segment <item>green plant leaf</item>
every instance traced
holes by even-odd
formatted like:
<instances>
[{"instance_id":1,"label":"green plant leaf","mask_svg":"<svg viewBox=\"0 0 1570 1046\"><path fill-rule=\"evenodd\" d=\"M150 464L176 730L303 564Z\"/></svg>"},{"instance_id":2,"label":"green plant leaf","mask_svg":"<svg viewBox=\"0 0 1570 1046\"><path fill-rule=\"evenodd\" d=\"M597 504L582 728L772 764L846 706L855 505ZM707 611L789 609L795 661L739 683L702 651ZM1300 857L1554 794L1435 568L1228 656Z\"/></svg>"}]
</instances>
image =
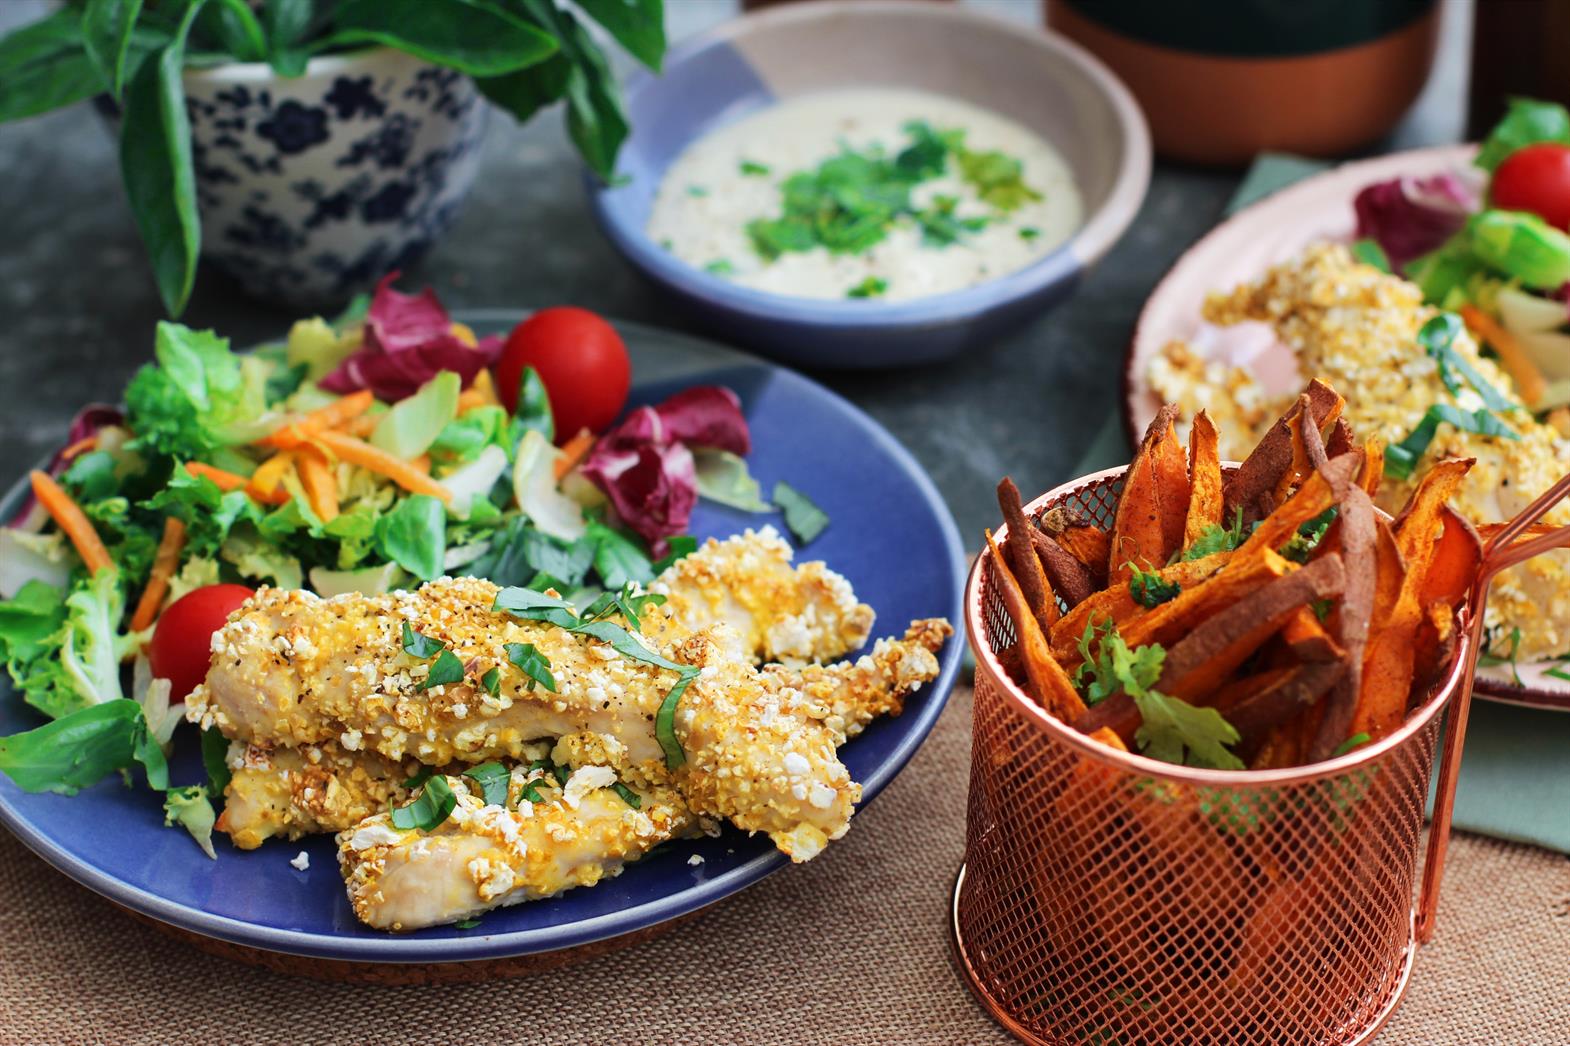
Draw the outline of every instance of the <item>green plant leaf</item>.
<instances>
[{"instance_id":1,"label":"green plant leaf","mask_svg":"<svg viewBox=\"0 0 1570 1046\"><path fill-rule=\"evenodd\" d=\"M261 61L267 58L267 43L261 26L246 0L208 0L197 18L195 30L199 37L242 61Z\"/></svg>"},{"instance_id":2,"label":"green plant leaf","mask_svg":"<svg viewBox=\"0 0 1570 1046\"><path fill-rule=\"evenodd\" d=\"M1505 117L1493 129L1485 140L1474 160L1476 166L1491 171L1509 155L1524 146L1539 142L1570 142L1570 112L1562 105L1523 98L1514 98Z\"/></svg>"},{"instance_id":3,"label":"green plant leaf","mask_svg":"<svg viewBox=\"0 0 1570 1046\"><path fill-rule=\"evenodd\" d=\"M430 495L418 494L405 497L376 522L375 541L383 556L423 580L432 580L443 575L446 546L445 511L441 502Z\"/></svg>"},{"instance_id":4,"label":"green plant leaf","mask_svg":"<svg viewBox=\"0 0 1570 1046\"><path fill-rule=\"evenodd\" d=\"M227 761L227 754L231 742L215 727L201 730L201 754L204 767L208 776L207 790L212 797L217 798L222 796L232 777Z\"/></svg>"},{"instance_id":5,"label":"green plant leaf","mask_svg":"<svg viewBox=\"0 0 1570 1046\"><path fill-rule=\"evenodd\" d=\"M107 82L84 46L82 14L67 8L0 38L0 82L5 86L0 92L0 123L35 115L69 105L92 96L105 88Z\"/></svg>"},{"instance_id":6,"label":"green plant leaf","mask_svg":"<svg viewBox=\"0 0 1570 1046\"><path fill-rule=\"evenodd\" d=\"M335 20L337 31L317 46L367 42L383 44L443 66L478 77L505 75L541 62L556 52L558 45L552 37L512 14L468 0L447 0L441 4L425 0L346 0L339 6Z\"/></svg>"},{"instance_id":7,"label":"green plant leaf","mask_svg":"<svg viewBox=\"0 0 1570 1046\"><path fill-rule=\"evenodd\" d=\"M120 99L124 86L126 63L132 34L144 0L87 0L82 17L82 31L84 48L116 100Z\"/></svg>"},{"instance_id":8,"label":"green plant leaf","mask_svg":"<svg viewBox=\"0 0 1570 1046\"><path fill-rule=\"evenodd\" d=\"M778 481L773 489L772 500L782 511L786 525L801 545L809 544L820 535L830 522L828 515L806 495L782 481Z\"/></svg>"},{"instance_id":9,"label":"green plant leaf","mask_svg":"<svg viewBox=\"0 0 1570 1046\"><path fill-rule=\"evenodd\" d=\"M667 44L664 26L664 0L578 0L578 6L599 24L627 51L655 73L660 71Z\"/></svg>"},{"instance_id":10,"label":"green plant leaf","mask_svg":"<svg viewBox=\"0 0 1570 1046\"><path fill-rule=\"evenodd\" d=\"M310 52L301 44L311 26L313 14L312 0L266 0L262 10L262 21L267 40L268 61L280 76L291 78L303 74Z\"/></svg>"},{"instance_id":11,"label":"green plant leaf","mask_svg":"<svg viewBox=\"0 0 1570 1046\"><path fill-rule=\"evenodd\" d=\"M573 64L563 53L557 52L542 62L504 76L476 78L476 85L491 102L509 113L520 124L526 123L540 110L560 100L565 96Z\"/></svg>"},{"instance_id":12,"label":"green plant leaf","mask_svg":"<svg viewBox=\"0 0 1570 1046\"><path fill-rule=\"evenodd\" d=\"M525 687L531 692L538 686L542 686L551 693L557 693L557 685L551 670L551 662L547 656L539 652L534 644L516 643L506 643L505 649L508 660L531 680Z\"/></svg>"},{"instance_id":13,"label":"green plant leaf","mask_svg":"<svg viewBox=\"0 0 1570 1046\"><path fill-rule=\"evenodd\" d=\"M465 770L462 775L480 785L485 805L507 806L510 777L510 771L499 762L488 762Z\"/></svg>"},{"instance_id":14,"label":"green plant leaf","mask_svg":"<svg viewBox=\"0 0 1570 1046\"><path fill-rule=\"evenodd\" d=\"M619 589L629 582L647 583L653 580L654 574L650 560L639 545L625 534L597 521L590 521L588 535L595 540L594 567L607 588Z\"/></svg>"},{"instance_id":15,"label":"green plant leaf","mask_svg":"<svg viewBox=\"0 0 1570 1046\"><path fill-rule=\"evenodd\" d=\"M416 829L424 831L430 831L441 825L451 814L456 805L456 797L444 776L436 775L427 780L420 794L406 806L393 810L390 819L394 827L404 830Z\"/></svg>"},{"instance_id":16,"label":"green plant leaf","mask_svg":"<svg viewBox=\"0 0 1570 1046\"><path fill-rule=\"evenodd\" d=\"M122 698L86 707L32 730L0 738L0 769L26 792L52 791L70 796L116 770L126 769L139 762L144 766L150 786L161 790L167 787L167 765L158 744L150 738L141 706L134 700Z\"/></svg>"},{"instance_id":17,"label":"green plant leaf","mask_svg":"<svg viewBox=\"0 0 1570 1046\"><path fill-rule=\"evenodd\" d=\"M557 7L553 0L517 0L523 9L536 24L559 41L561 52L568 64L560 96L566 98L568 131L584 160L601 177L609 179L614 176L615 159L628 132L628 123L617 83L597 45L570 13ZM554 81L548 81L542 86L554 86Z\"/></svg>"},{"instance_id":18,"label":"green plant leaf","mask_svg":"<svg viewBox=\"0 0 1570 1046\"><path fill-rule=\"evenodd\" d=\"M200 239L200 221L197 207L189 125L182 82L185 45L192 22L203 6L203 0L196 0L185 15L173 39L143 61L126 91L120 141L121 170L132 210L149 254L160 293L168 312L178 316L188 300L194 282Z\"/></svg>"}]
</instances>

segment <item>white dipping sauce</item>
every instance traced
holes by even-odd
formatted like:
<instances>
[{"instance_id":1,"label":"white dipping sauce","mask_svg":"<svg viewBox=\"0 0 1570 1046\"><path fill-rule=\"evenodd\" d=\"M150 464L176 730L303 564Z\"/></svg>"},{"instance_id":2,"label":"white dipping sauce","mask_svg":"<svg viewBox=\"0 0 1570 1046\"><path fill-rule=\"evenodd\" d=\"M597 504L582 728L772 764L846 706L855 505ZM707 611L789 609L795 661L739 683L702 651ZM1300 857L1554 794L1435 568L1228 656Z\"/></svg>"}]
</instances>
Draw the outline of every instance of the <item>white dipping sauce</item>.
<instances>
[{"instance_id":1,"label":"white dipping sauce","mask_svg":"<svg viewBox=\"0 0 1570 1046\"><path fill-rule=\"evenodd\" d=\"M679 258L745 286L795 297L841 299L869 279L886 281L886 290L871 300L907 300L966 288L1023 268L1066 240L1080 224L1083 205L1068 167L1056 149L1022 125L984 109L941 95L909 89L854 88L810 94L786 101L710 133L689 146L668 169L656 195L647 234ZM778 218L782 212L781 183L793 174L812 170L847 147L858 152L875 145L893 157L910 142L904 126L911 121L925 121L940 132L962 130L966 149L977 152L997 150L1022 163L1022 183L1042 196L1003 213L981 200L975 187L960 177L952 156L943 175L915 185L911 202L919 209L944 195L959 199L957 217L988 217L988 225L946 246L924 244L922 231L910 218L897 221L882 240L859 254L833 253L823 247L786 252L770 262L759 255L745 229L752 220ZM743 164L767 166L768 174L743 174Z\"/></svg>"}]
</instances>

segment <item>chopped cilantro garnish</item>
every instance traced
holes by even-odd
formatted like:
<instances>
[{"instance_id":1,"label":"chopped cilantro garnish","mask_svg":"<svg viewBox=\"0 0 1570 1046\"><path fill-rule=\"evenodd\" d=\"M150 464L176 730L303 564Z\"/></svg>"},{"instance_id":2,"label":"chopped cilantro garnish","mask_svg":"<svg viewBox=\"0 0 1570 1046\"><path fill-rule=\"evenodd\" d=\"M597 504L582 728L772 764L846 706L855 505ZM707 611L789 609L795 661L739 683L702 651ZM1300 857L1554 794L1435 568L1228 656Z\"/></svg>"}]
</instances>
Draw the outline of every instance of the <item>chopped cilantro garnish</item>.
<instances>
[{"instance_id":1,"label":"chopped cilantro garnish","mask_svg":"<svg viewBox=\"0 0 1570 1046\"><path fill-rule=\"evenodd\" d=\"M1393 479L1402 480L1409 478L1418 461L1427 450L1437 432L1439 424L1447 423L1463 431L1519 441L1520 435L1507 426L1485 407L1473 412L1468 412L1448 404L1435 404L1429 407L1422 420L1404 440L1388 447L1386 454L1386 471Z\"/></svg>"},{"instance_id":2,"label":"chopped cilantro garnish","mask_svg":"<svg viewBox=\"0 0 1570 1046\"><path fill-rule=\"evenodd\" d=\"M1039 238L1041 234L1041 230L1032 226L1023 226L1018 229L1018 235L1020 239L1029 242Z\"/></svg>"},{"instance_id":3,"label":"chopped cilantro garnish","mask_svg":"<svg viewBox=\"0 0 1570 1046\"><path fill-rule=\"evenodd\" d=\"M801 545L811 544L828 526L830 521L828 515L806 495L782 481L777 481L773 490L772 500L782 510L785 524Z\"/></svg>"},{"instance_id":4,"label":"chopped cilantro garnish","mask_svg":"<svg viewBox=\"0 0 1570 1046\"><path fill-rule=\"evenodd\" d=\"M742 159L739 164L739 170L742 175L747 176L766 176L771 173L771 169L769 165L746 159Z\"/></svg>"},{"instance_id":5,"label":"chopped cilantro garnish","mask_svg":"<svg viewBox=\"0 0 1570 1046\"><path fill-rule=\"evenodd\" d=\"M456 805L456 797L444 776L436 775L427 780L419 795L407 805L393 810L391 816L393 826L403 830L417 829L428 832L444 823Z\"/></svg>"},{"instance_id":6,"label":"chopped cilantro garnish","mask_svg":"<svg viewBox=\"0 0 1570 1046\"><path fill-rule=\"evenodd\" d=\"M956 155L961 174L966 181L975 187L983 200L1002 211L1012 211L1026 203L1042 200L1042 194L1023 183L1021 161L996 150L977 152L961 150Z\"/></svg>"},{"instance_id":7,"label":"chopped cilantro garnish","mask_svg":"<svg viewBox=\"0 0 1570 1046\"><path fill-rule=\"evenodd\" d=\"M1244 541L1242 507L1238 507L1232 527L1223 527L1218 524L1210 524L1181 555L1181 560L1188 561L1219 553L1236 549Z\"/></svg>"},{"instance_id":8,"label":"chopped cilantro garnish","mask_svg":"<svg viewBox=\"0 0 1570 1046\"><path fill-rule=\"evenodd\" d=\"M709 196L709 191L706 187L698 185L690 185L685 189L688 196L696 198L702 198Z\"/></svg>"},{"instance_id":9,"label":"chopped cilantro garnish","mask_svg":"<svg viewBox=\"0 0 1570 1046\"><path fill-rule=\"evenodd\" d=\"M1152 608L1176 598L1181 592L1181 586L1175 582L1165 580L1154 572L1148 572L1130 563L1131 575L1128 583L1131 596L1136 602L1147 608Z\"/></svg>"},{"instance_id":10,"label":"chopped cilantro garnish","mask_svg":"<svg viewBox=\"0 0 1570 1046\"><path fill-rule=\"evenodd\" d=\"M1299 564L1306 564L1326 533L1337 514L1337 506L1331 506L1319 515L1301 524L1297 531L1279 551L1283 557Z\"/></svg>"},{"instance_id":11,"label":"chopped cilantro garnish","mask_svg":"<svg viewBox=\"0 0 1570 1046\"><path fill-rule=\"evenodd\" d=\"M523 672L530 679L526 687L531 693L539 685L543 685L548 692L557 693L557 686L551 671L551 663L548 657L538 651L534 644L514 643L506 643L505 650L509 661Z\"/></svg>"},{"instance_id":12,"label":"chopped cilantro garnish","mask_svg":"<svg viewBox=\"0 0 1570 1046\"><path fill-rule=\"evenodd\" d=\"M1094 704L1121 689L1132 698L1143 720L1134 738L1144 754L1167 762L1224 769L1244 769L1244 764L1226 747L1240 740L1236 731L1215 708L1199 707L1152 689L1162 673L1166 650L1155 643L1130 649L1109 620L1104 627L1088 630L1081 640L1081 652L1088 651L1092 637L1097 641L1096 655L1076 672L1076 684L1085 688L1087 703ZM1084 682L1087 677L1092 681L1087 688Z\"/></svg>"},{"instance_id":13,"label":"chopped cilantro garnish","mask_svg":"<svg viewBox=\"0 0 1570 1046\"><path fill-rule=\"evenodd\" d=\"M719 275L729 275L735 272L734 265L727 259L722 258L709 262L704 266L704 270L710 274Z\"/></svg>"},{"instance_id":14,"label":"chopped cilantro garnish","mask_svg":"<svg viewBox=\"0 0 1570 1046\"><path fill-rule=\"evenodd\" d=\"M960 217L955 213L959 202L956 197L945 195L933 196L932 205L928 208L912 215L922 231L923 245L940 247L947 246L958 241L967 233L980 232L988 223L988 218L980 216Z\"/></svg>"},{"instance_id":15,"label":"chopped cilantro garnish","mask_svg":"<svg viewBox=\"0 0 1570 1046\"><path fill-rule=\"evenodd\" d=\"M508 787L510 779L510 771L500 763L490 762L468 768L462 774L480 786L486 805L506 806L508 798Z\"/></svg>"},{"instance_id":16,"label":"chopped cilantro garnish","mask_svg":"<svg viewBox=\"0 0 1570 1046\"><path fill-rule=\"evenodd\" d=\"M1504 396L1475 369L1453 346L1454 340L1464 328L1462 321L1454 313L1444 312L1436 315L1426 322L1417 334L1417 339L1429 356L1435 360L1441 380L1452 395L1461 395L1462 385L1457 373L1475 390L1489 410L1496 412L1510 412L1517 406Z\"/></svg>"},{"instance_id":17,"label":"chopped cilantro garnish","mask_svg":"<svg viewBox=\"0 0 1570 1046\"><path fill-rule=\"evenodd\" d=\"M1334 608L1334 599L1328 598L1316 600L1310 603L1310 607L1317 619L1321 622L1326 621Z\"/></svg>"},{"instance_id":18,"label":"chopped cilantro garnish","mask_svg":"<svg viewBox=\"0 0 1570 1046\"><path fill-rule=\"evenodd\" d=\"M404 621L402 625L402 649L412 656L424 660L435 656L445 649L445 644L415 631L408 622Z\"/></svg>"},{"instance_id":19,"label":"chopped cilantro garnish","mask_svg":"<svg viewBox=\"0 0 1570 1046\"><path fill-rule=\"evenodd\" d=\"M641 797L635 792L620 781L616 781L611 786L617 795L633 809L639 809L641 805Z\"/></svg>"},{"instance_id":20,"label":"chopped cilantro garnish","mask_svg":"<svg viewBox=\"0 0 1570 1046\"><path fill-rule=\"evenodd\" d=\"M428 689L439 685L443 686L460 682L464 676L464 664L451 651L443 649L429 669L428 675L421 685L420 689Z\"/></svg>"},{"instance_id":21,"label":"chopped cilantro garnish","mask_svg":"<svg viewBox=\"0 0 1570 1046\"><path fill-rule=\"evenodd\" d=\"M1367 732L1360 732L1341 743L1332 753L1331 758L1335 758L1345 754L1362 745L1367 743L1372 739Z\"/></svg>"},{"instance_id":22,"label":"chopped cilantro garnish","mask_svg":"<svg viewBox=\"0 0 1570 1046\"><path fill-rule=\"evenodd\" d=\"M886 280L875 276L869 276L847 291L847 297L862 299L880 296L886 292L888 285Z\"/></svg>"}]
</instances>

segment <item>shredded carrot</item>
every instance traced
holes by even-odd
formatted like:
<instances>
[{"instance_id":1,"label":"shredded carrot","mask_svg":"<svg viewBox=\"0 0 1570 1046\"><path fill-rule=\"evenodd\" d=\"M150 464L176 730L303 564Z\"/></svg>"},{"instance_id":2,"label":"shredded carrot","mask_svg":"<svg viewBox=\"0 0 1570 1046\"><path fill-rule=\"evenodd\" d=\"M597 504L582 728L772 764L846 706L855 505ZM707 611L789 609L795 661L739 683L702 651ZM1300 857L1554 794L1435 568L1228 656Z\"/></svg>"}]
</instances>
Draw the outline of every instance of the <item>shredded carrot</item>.
<instances>
[{"instance_id":1,"label":"shredded carrot","mask_svg":"<svg viewBox=\"0 0 1570 1046\"><path fill-rule=\"evenodd\" d=\"M324 453L314 446L307 445L300 448L296 456L296 466L301 483L313 512L324 522L329 522L339 514L339 497L336 479Z\"/></svg>"},{"instance_id":2,"label":"shredded carrot","mask_svg":"<svg viewBox=\"0 0 1570 1046\"><path fill-rule=\"evenodd\" d=\"M87 436L69 445L60 452L60 460L65 461L70 461L83 453L96 449L98 442L97 434Z\"/></svg>"},{"instance_id":3,"label":"shredded carrot","mask_svg":"<svg viewBox=\"0 0 1570 1046\"><path fill-rule=\"evenodd\" d=\"M72 543L90 574L105 568L114 569L114 562L92 524L80 507L50 475L40 470L33 470L29 475L34 496Z\"/></svg>"},{"instance_id":4,"label":"shredded carrot","mask_svg":"<svg viewBox=\"0 0 1570 1046\"><path fill-rule=\"evenodd\" d=\"M280 451L259 465L250 478L246 486L247 493L256 501L272 504L285 504L291 496L282 485L283 477L293 463L293 454L288 451Z\"/></svg>"},{"instance_id":5,"label":"shredded carrot","mask_svg":"<svg viewBox=\"0 0 1570 1046\"><path fill-rule=\"evenodd\" d=\"M1500 362L1512 378L1523 401L1530 407L1535 407L1546 393L1547 385L1545 377L1516 338L1492 317L1469 303L1461 307L1459 312L1465 324L1474 335L1484 340L1497 354Z\"/></svg>"},{"instance_id":6,"label":"shredded carrot","mask_svg":"<svg viewBox=\"0 0 1570 1046\"><path fill-rule=\"evenodd\" d=\"M429 476L431 472L432 462L429 454L422 454L408 461L409 466L423 474Z\"/></svg>"},{"instance_id":7,"label":"shredded carrot","mask_svg":"<svg viewBox=\"0 0 1570 1046\"><path fill-rule=\"evenodd\" d=\"M205 463L192 461L185 463L185 468L190 475L198 477L205 477L211 480L222 490L226 492L244 488L248 481L246 477Z\"/></svg>"},{"instance_id":8,"label":"shredded carrot","mask_svg":"<svg viewBox=\"0 0 1570 1046\"><path fill-rule=\"evenodd\" d=\"M501 406L496 389L493 376L489 369L482 369L476 373L469 386L460 396L459 409L460 414L476 406Z\"/></svg>"},{"instance_id":9,"label":"shredded carrot","mask_svg":"<svg viewBox=\"0 0 1570 1046\"><path fill-rule=\"evenodd\" d=\"M167 517L149 577L134 611L129 627L133 631L140 631L152 625L169 590L169 581L177 568L186 537L186 529L182 521L174 517Z\"/></svg>"},{"instance_id":10,"label":"shredded carrot","mask_svg":"<svg viewBox=\"0 0 1570 1046\"><path fill-rule=\"evenodd\" d=\"M457 402L457 414L461 415L475 408L488 405L488 402L483 392L471 386L460 393Z\"/></svg>"},{"instance_id":11,"label":"shredded carrot","mask_svg":"<svg viewBox=\"0 0 1570 1046\"><path fill-rule=\"evenodd\" d=\"M344 396L283 426L258 442L283 449L293 449L322 431L338 428L364 414L376 401L370 390L363 389Z\"/></svg>"},{"instance_id":12,"label":"shredded carrot","mask_svg":"<svg viewBox=\"0 0 1570 1046\"><path fill-rule=\"evenodd\" d=\"M473 330L466 324L455 322L450 325L450 331L459 341L471 348L477 347L477 338Z\"/></svg>"},{"instance_id":13,"label":"shredded carrot","mask_svg":"<svg viewBox=\"0 0 1570 1046\"><path fill-rule=\"evenodd\" d=\"M367 438L373 433L382 420L383 414L371 414L367 413L357 417L340 426L339 430L358 438Z\"/></svg>"},{"instance_id":14,"label":"shredded carrot","mask_svg":"<svg viewBox=\"0 0 1570 1046\"><path fill-rule=\"evenodd\" d=\"M404 461L364 441L329 429L317 435L315 442L341 460L363 467L386 477L406 491L434 496L446 503L451 500L452 494L446 487L420 471L409 462Z\"/></svg>"},{"instance_id":15,"label":"shredded carrot","mask_svg":"<svg viewBox=\"0 0 1570 1046\"><path fill-rule=\"evenodd\" d=\"M583 428L561 447L561 453L554 465L554 477L559 481L586 457L595 442L595 435L587 428Z\"/></svg>"}]
</instances>

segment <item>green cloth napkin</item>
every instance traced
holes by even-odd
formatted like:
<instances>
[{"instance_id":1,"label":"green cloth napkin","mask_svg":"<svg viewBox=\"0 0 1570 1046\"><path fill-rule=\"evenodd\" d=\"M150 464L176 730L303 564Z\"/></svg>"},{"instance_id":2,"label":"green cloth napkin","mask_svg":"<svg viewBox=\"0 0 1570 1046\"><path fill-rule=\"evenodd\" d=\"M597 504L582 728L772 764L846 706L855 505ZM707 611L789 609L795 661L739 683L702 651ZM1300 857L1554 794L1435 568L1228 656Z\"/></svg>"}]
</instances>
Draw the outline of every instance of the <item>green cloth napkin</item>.
<instances>
[{"instance_id":1,"label":"green cloth napkin","mask_svg":"<svg viewBox=\"0 0 1570 1046\"><path fill-rule=\"evenodd\" d=\"M1462 760L1453 819L1454 828L1511 841L1528 843L1570 855L1570 713L1509 706L1479 698L1473 702ZM1227 215L1328 166L1322 162L1267 152L1256 159L1228 206ZM1127 463L1132 455L1120 416L1115 415L1104 425L1071 475L1078 476Z\"/></svg>"}]
</instances>

